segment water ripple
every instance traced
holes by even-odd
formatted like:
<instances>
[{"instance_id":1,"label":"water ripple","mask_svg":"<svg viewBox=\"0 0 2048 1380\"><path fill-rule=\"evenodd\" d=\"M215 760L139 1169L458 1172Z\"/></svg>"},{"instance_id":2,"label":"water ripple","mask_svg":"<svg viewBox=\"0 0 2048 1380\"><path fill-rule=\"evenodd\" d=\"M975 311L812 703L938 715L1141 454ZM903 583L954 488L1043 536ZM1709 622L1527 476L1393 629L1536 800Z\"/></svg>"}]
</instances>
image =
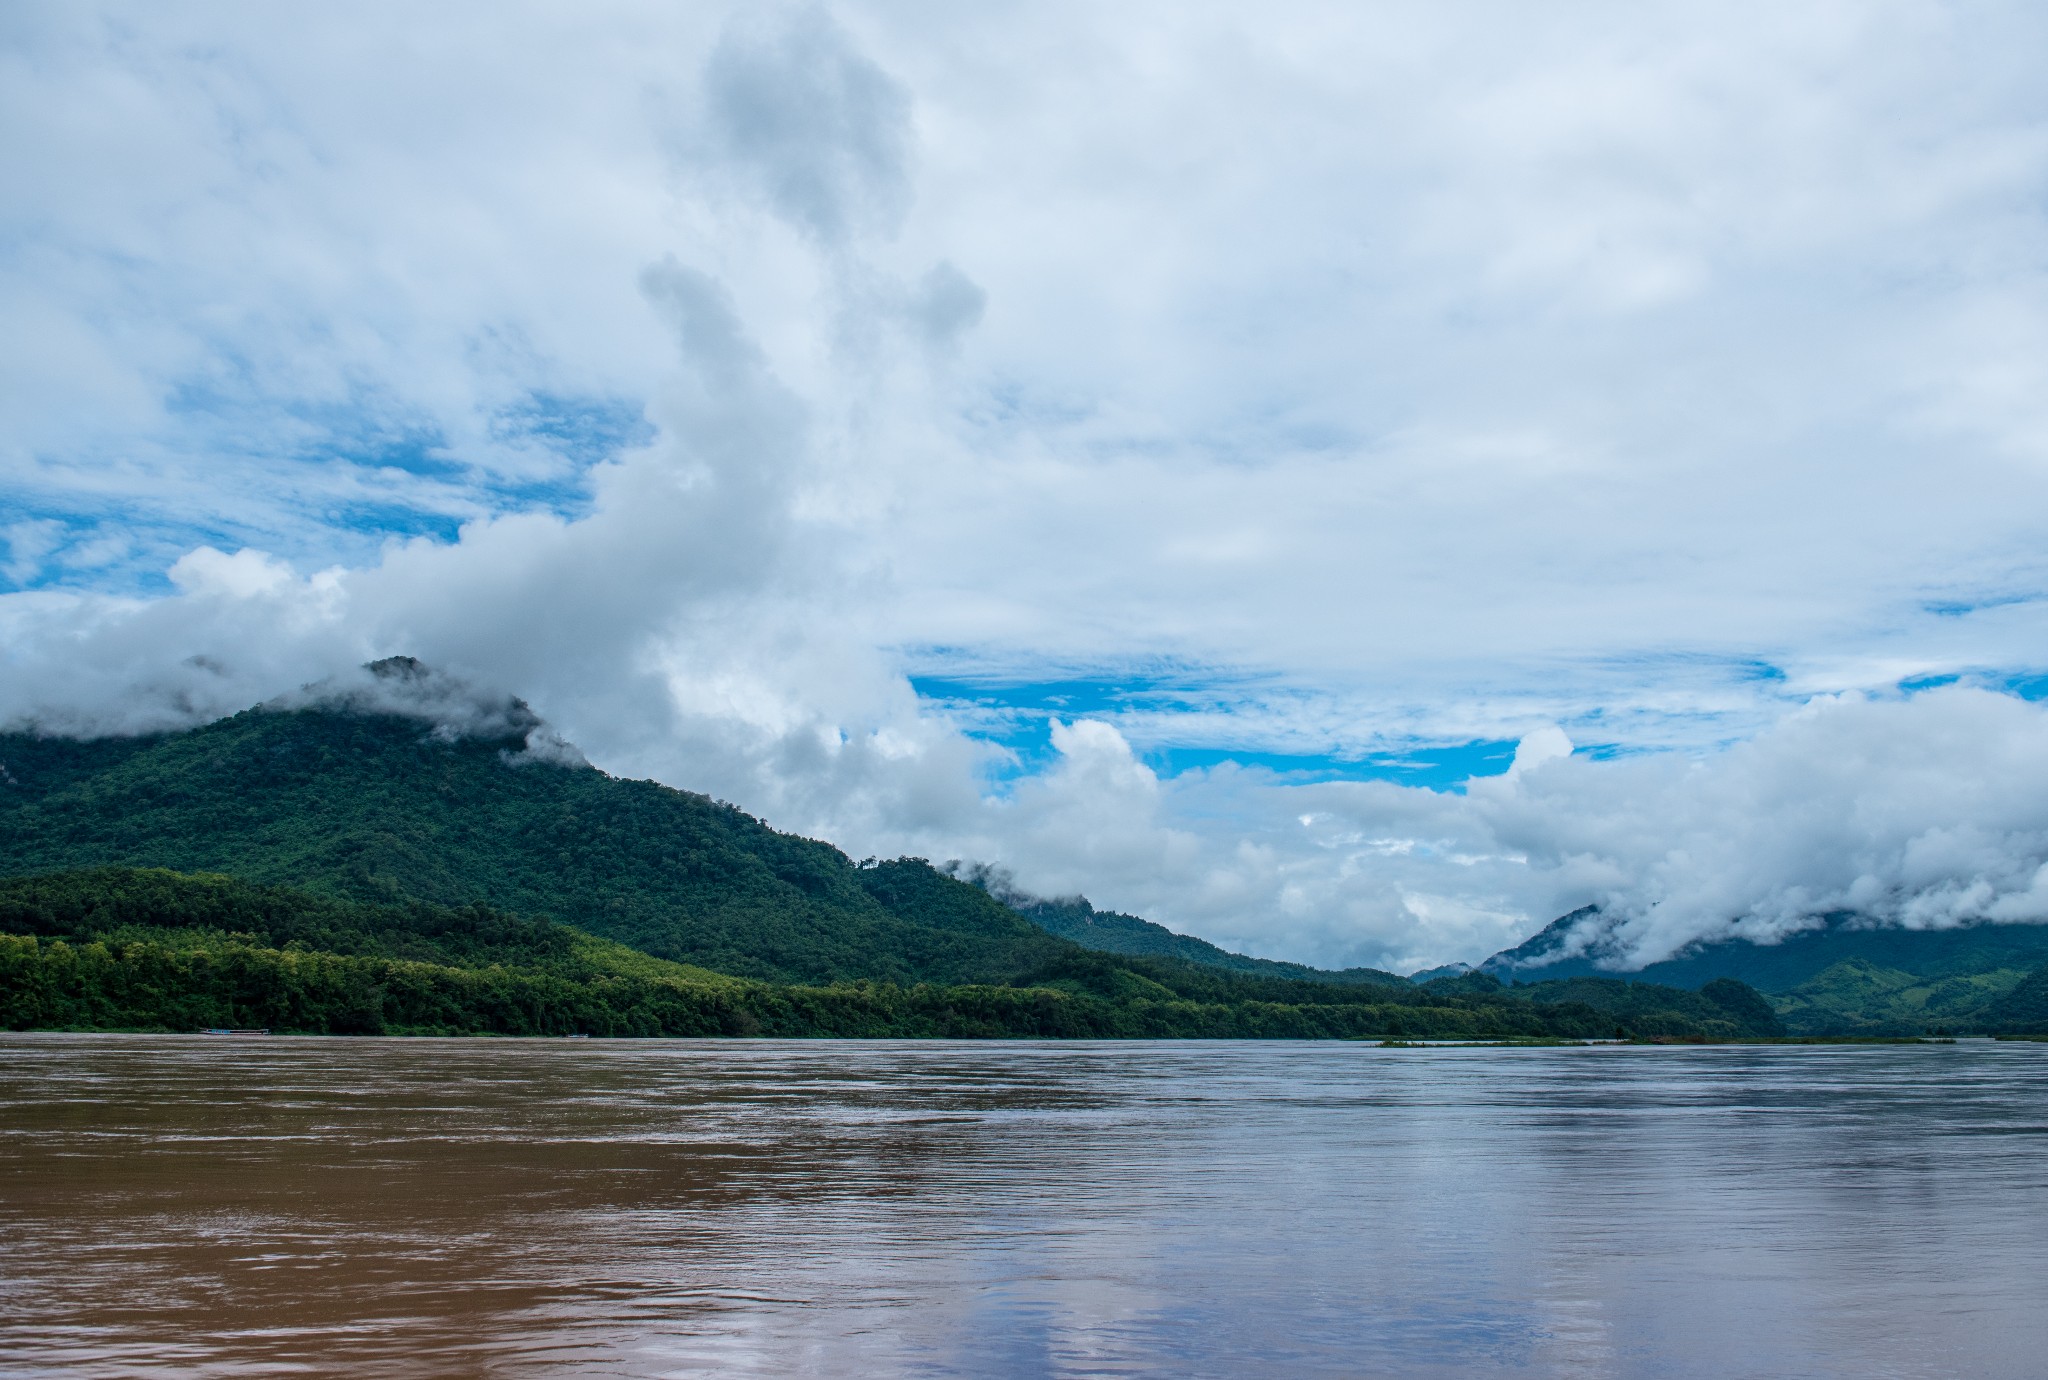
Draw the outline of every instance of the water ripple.
<instances>
[{"instance_id":1,"label":"water ripple","mask_svg":"<svg viewBox=\"0 0 2048 1380\"><path fill-rule=\"evenodd\" d=\"M90 1036L0 1036L0 1375L35 1375L975 1375L2028 1376L2048 1349L2040 1282L2048 1256L2048 1047L1387 1049L1337 1044L263 1040Z\"/></svg>"}]
</instances>

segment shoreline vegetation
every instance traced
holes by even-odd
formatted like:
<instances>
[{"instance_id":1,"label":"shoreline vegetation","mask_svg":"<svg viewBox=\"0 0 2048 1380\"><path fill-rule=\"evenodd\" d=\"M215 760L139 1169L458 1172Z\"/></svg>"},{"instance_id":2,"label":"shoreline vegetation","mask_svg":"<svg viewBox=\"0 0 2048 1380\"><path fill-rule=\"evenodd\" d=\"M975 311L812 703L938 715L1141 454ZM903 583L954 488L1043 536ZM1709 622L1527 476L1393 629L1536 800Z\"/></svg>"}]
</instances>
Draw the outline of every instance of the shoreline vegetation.
<instances>
[{"instance_id":1,"label":"shoreline vegetation","mask_svg":"<svg viewBox=\"0 0 2048 1380\"><path fill-rule=\"evenodd\" d=\"M776 984L669 962L548 920L527 919L484 907L369 906L223 876L113 867L0 879L0 1025L10 1029L147 1030L176 1033L218 1028L264 1028L278 1033L917 1038L1198 1038L1512 1041L1517 1039L1723 1041L1781 1033L1762 996L1736 982L1693 993L1609 979L1472 991L1286 981L1218 972L1178 960L1120 957L1066 946L1047 963L1004 984L901 984L864 979L827 985Z\"/></svg>"},{"instance_id":2,"label":"shoreline vegetation","mask_svg":"<svg viewBox=\"0 0 2048 1380\"><path fill-rule=\"evenodd\" d=\"M351 1040L355 1039L549 1041L574 1042L670 1040L867 1040L890 1043L927 1040L959 1042L1004 1041L1033 1043L1064 1040L1070 1037L1014 1035L984 1036L892 1036L774 1035L661 1036L565 1034L510 1034L488 1031L452 1033L438 1031L386 1030L372 1035L260 1029L174 1029L156 1026L36 1026L19 1029L0 1029L0 1035L73 1036L128 1036L206 1040ZM2048 1044L2048 1035L1999 1035L1959 1037L1901 1036L1802 1036L1683 1039L1669 1037L1620 1039L1547 1037L1425 1040L1382 1039L1369 1036L1310 1038L1317 1043L1337 1042L1372 1049L1409 1050L1440 1049L1658 1049L1676 1051L1718 1048L1742 1048L1952 1046L1959 1044ZM1071 1037L1080 1042L1123 1043L1199 1041L1219 1037L1161 1036L1153 1037ZM1239 1037L1245 1041L1272 1038L1284 1043L1287 1037Z\"/></svg>"}]
</instances>

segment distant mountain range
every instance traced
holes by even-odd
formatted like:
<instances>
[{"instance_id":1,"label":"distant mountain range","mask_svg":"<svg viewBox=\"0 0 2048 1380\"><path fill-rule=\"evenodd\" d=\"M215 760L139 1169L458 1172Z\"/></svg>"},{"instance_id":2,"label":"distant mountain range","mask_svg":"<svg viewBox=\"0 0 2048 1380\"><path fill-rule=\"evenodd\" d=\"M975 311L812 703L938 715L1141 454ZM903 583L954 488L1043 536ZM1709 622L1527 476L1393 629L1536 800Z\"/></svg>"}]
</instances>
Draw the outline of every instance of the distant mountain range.
<instances>
[{"instance_id":1,"label":"distant mountain range","mask_svg":"<svg viewBox=\"0 0 2048 1380\"><path fill-rule=\"evenodd\" d=\"M1607 925L1598 910L1588 906L1557 919L1529 939L1476 965L1450 964L1401 977L1373 968L1330 970L1236 954L1138 917L1095 909L1085 897L1047 899L1018 892L998 869L967 868L956 871L1050 932L1096 950L1127 955L1162 955L1251 975L1336 983L1410 982L1433 990L1486 991L1488 982L1557 992L1582 979L1603 979L1697 990L1717 980L1732 979L1764 992L1789 1031L1807 1035L1901 1035L1951 1031L2048 1031L2048 925L1984 924L1937 931L1906 931L1846 913L1823 917L1819 926L1771 946L1732 940L1697 947L1680 957L1629 971L1601 941Z\"/></svg>"},{"instance_id":2,"label":"distant mountain range","mask_svg":"<svg viewBox=\"0 0 2048 1380\"><path fill-rule=\"evenodd\" d=\"M1940 930L1911 930L1882 926L1850 912L1820 916L1817 926L1770 945L1731 939L1695 947L1674 958L1626 972L1617 971L1604 916L1590 906L1560 917L1531 938L1476 965L1476 970L1508 982L1546 982L1597 975L1691 988L1718 978L1735 978L1768 994L1788 1029L1804 1033L1911 1033L1932 1030L2048 1030L2048 1011L2037 1011L2038 993L2048 989L2048 925L1987 923Z\"/></svg>"},{"instance_id":3,"label":"distant mountain range","mask_svg":"<svg viewBox=\"0 0 2048 1380\"><path fill-rule=\"evenodd\" d=\"M86 741L0 734L0 878L12 877L0 899L0 1020L13 1026L184 1027L197 1019L313 1030L494 1030L506 1033L703 1033L1737 1038L1778 1032L1772 1011L1741 983L1709 984L1697 992L1608 978L1505 989L1490 981L1416 984L1372 969L1333 973L1244 957L1078 901L1011 905L916 858L856 864L831 845L778 832L734 807L647 781L620 780L588 766L517 700L474 706L449 723L424 709L443 686L420 664L399 658L373 665L370 693L300 696L187 731Z\"/></svg>"},{"instance_id":4,"label":"distant mountain range","mask_svg":"<svg viewBox=\"0 0 2048 1380\"><path fill-rule=\"evenodd\" d=\"M1018 891L1000 870L984 866L947 865L948 873L975 884L1050 933L1097 951L1133 956L1163 956L1253 976L1345 984L1370 983L1401 985L1410 980L1393 973L1368 967L1332 970L1238 954L1133 915L1096 910L1085 896L1045 898Z\"/></svg>"}]
</instances>

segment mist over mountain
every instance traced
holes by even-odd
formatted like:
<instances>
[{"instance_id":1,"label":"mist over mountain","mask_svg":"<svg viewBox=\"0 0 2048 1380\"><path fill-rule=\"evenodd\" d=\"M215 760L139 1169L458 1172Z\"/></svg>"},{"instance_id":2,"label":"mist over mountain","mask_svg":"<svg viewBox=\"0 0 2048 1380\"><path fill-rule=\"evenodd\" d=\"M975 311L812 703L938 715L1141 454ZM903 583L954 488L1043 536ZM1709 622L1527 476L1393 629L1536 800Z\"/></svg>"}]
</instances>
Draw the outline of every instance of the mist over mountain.
<instances>
[{"instance_id":1,"label":"mist over mountain","mask_svg":"<svg viewBox=\"0 0 2048 1380\"><path fill-rule=\"evenodd\" d=\"M1604 976L1694 989L1714 980L1735 979L1767 994L1791 1030L1808 1033L1910 1033L1934 1028L1991 1029L2032 1028L2022 1009L2038 973L2048 971L2048 924L1989 922L1909 929L1861 914L1838 912L1820 916L1788 935L1721 939L1689 946L1680 956L1646 964L1630 964L1630 951L1611 918L1590 906L1561 917L1527 940L1465 971L1516 984L1541 984Z\"/></svg>"},{"instance_id":2,"label":"mist over mountain","mask_svg":"<svg viewBox=\"0 0 2048 1380\"><path fill-rule=\"evenodd\" d=\"M1772 932L1695 944L1677 958L1639 965L1625 923L1584 906L1480 965L1418 973L1416 983L1376 968L1330 970L1241 955L1130 914L1099 910L1082 897L1034 897L1000 866L904 858L856 863L832 846L774 830L733 806L649 782L621 781L591 767L519 697L483 689L405 656L384 659L195 729L100 739L0 734L0 874L115 866L227 875L263 884L303 887L352 905L490 906L501 914L546 916L660 959L767 983L1043 983L1090 951L1181 983L1247 1000L1258 984L1321 1005L1352 988L1364 1003L1489 997L1605 1011L1640 1029L1722 1018L1672 989L1703 990L1726 980L1767 993L1769 1006L1793 1031L1907 1033L1937 1027L1981 1028L2024 1020L2031 975L2048 962L2048 926L1979 924L1907 930L1866 915L1829 914L1776 941Z\"/></svg>"},{"instance_id":3,"label":"mist over mountain","mask_svg":"<svg viewBox=\"0 0 2048 1380\"><path fill-rule=\"evenodd\" d=\"M964 864L956 860L942 865L945 872L980 888L1047 931L1095 950L1128 955L1162 955L1236 972L1287 979L1350 983L1400 984L1407 979L1380 969L1365 968L1330 970L1228 952L1193 936L1180 934L1140 917L1098 910L1083 896L1044 899L1019 889L1008 870L993 864Z\"/></svg>"},{"instance_id":4,"label":"mist over mountain","mask_svg":"<svg viewBox=\"0 0 2048 1380\"><path fill-rule=\"evenodd\" d=\"M1304 981L1404 983L1377 969L1340 972L1244 957L1134 917L1098 913L1082 899L1047 903L1020 892L1001 869L947 864L944 876L916 858L855 866L837 848L773 831L734 807L646 782L619 782L594 769L523 701L398 655L309 685L234 716L186 732L79 740L25 735L0 736L0 764L9 772L0 869L118 864L228 873L265 882L307 885L358 901L482 902L513 911L548 914L663 956L772 980L1003 978L1047 960L1049 934L1097 951L1167 957L1249 975ZM917 926L975 934L974 959L947 960L939 952L958 943Z\"/></svg>"},{"instance_id":5,"label":"mist over mountain","mask_svg":"<svg viewBox=\"0 0 2048 1380\"><path fill-rule=\"evenodd\" d=\"M1414 986L1387 973L1328 974L1225 954L1127 916L1112 930L1146 934L1154 948L1115 954L1069 942L977 887L913 857L855 863L830 845L775 831L735 807L649 782L621 781L583 763L517 698L481 693L406 657L191 730L95 739L0 734L0 1021L17 1028L174 1028L225 1023L319 1032L1360 1037L1364 1036L1751 1038L1777 1033L1776 1018L1748 988L1675 989L1614 982L1529 991Z\"/></svg>"}]
</instances>

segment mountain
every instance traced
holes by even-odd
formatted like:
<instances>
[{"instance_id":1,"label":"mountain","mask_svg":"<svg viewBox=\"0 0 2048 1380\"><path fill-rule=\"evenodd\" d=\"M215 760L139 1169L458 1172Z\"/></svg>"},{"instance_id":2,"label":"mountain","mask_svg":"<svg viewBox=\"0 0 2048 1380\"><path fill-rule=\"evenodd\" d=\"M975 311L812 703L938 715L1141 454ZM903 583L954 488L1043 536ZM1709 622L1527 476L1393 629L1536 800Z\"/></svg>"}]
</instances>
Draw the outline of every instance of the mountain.
<instances>
[{"instance_id":1,"label":"mountain","mask_svg":"<svg viewBox=\"0 0 2048 1380\"><path fill-rule=\"evenodd\" d=\"M1346 984L1371 983L1403 986L1408 980L1392 973L1372 968L1329 970L1282 961L1255 958L1227 951L1200 939L1178 933L1151 921L1122 913L1096 910L1085 896L1049 899L1018 892L1002 872L985 866L964 868L948 863L947 873L973 883L1046 931L1096 951L1133 956L1162 956L1252 976Z\"/></svg>"},{"instance_id":2,"label":"mountain","mask_svg":"<svg viewBox=\"0 0 2048 1380\"><path fill-rule=\"evenodd\" d=\"M623 782L588 768L519 700L463 705L466 730L329 696L302 707L257 709L187 733L85 742L0 734L0 872L116 863L226 873L372 902L403 897L450 905L476 901L521 913L543 913L664 957L767 980L821 982L860 977L896 981L1003 980L1047 959L1046 933L1105 953L1178 958L1246 975L1315 981L1402 983L1401 977L1367 968L1335 972L1234 954L1136 917L1096 911L1085 900L1043 901L993 887L986 869L961 887L913 858L858 868L831 846L777 832L732 807L649 782ZM453 692L418 662L398 657L369 668L387 706L416 691L444 712Z\"/></svg>"},{"instance_id":3,"label":"mountain","mask_svg":"<svg viewBox=\"0 0 2048 1380\"><path fill-rule=\"evenodd\" d=\"M1776 1019L1745 1004L1633 984L1629 993L1426 990L1381 973L1347 978L1205 950L1206 963L1175 953L1096 953L1051 933L975 887L914 858L857 865L831 845L778 832L731 806L649 781L619 780L589 766L516 699L480 697L408 660L377 663L360 684L305 693L187 731L88 741L0 734L0 1017L14 1027L189 1028L194 1022L296 1029L533 1033L1578 1038L1626 1029L1645 1038L1728 1038L1774 1035ZM1185 941L1127 916L1102 929Z\"/></svg>"},{"instance_id":4,"label":"mountain","mask_svg":"<svg viewBox=\"0 0 2048 1380\"><path fill-rule=\"evenodd\" d=\"M662 958L773 981L1000 982L1045 964L1066 946L983 893L910 858L859 868L833 846L777 832L737 809L695 794L531 754L532 724L460 737L411 716L321 706L254 709L187 732L85 742L0 734L0 874L115 864L234 875L360 902L478 903L519 914L542 914Z\"/></svg>"},{"instance_id":5,"label":"mountain","mask_svg":"<svg viewBox=\"0 0 2048 1380\"><path fill-rule=\"evenodd\" d=\"M1530 939L1483 962L1480 971L1523 984L1597 975L1689 988L1722 978L1737 979L1769 995L1788 1028L1796 1033L1916 1033L1930 1028L1991 1031L2021 1028L2025 1020L2002 1001L2048 964L2048 925L1983 924L1943 930L1889 929L1850 912L1826 915L1819 926L1766 946L1735 939L1697 946L1679 956L1622 974L1601 965L1604 925L1598 910L1588 907L1562 916Z\"/></svg>"}]
</instances>

